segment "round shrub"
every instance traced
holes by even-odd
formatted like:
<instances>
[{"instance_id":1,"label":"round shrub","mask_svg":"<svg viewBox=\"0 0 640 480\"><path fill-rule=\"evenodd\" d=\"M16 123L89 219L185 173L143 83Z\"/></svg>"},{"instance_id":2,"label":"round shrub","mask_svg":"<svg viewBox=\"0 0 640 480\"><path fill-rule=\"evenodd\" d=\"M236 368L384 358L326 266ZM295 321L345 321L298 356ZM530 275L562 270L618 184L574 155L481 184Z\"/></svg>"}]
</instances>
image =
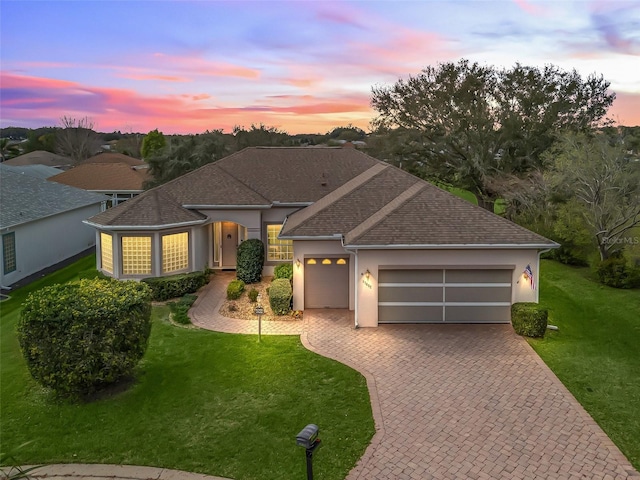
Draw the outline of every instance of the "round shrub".
<instances>
[{"instance_id":1,"label":"round shrub","mask_svg":"<svg viewBox=\"0 0 640 480\"><path fill-rule=\"evenodd\" d=\"M274 269L274 279L278 279L283 278L290 280L292 280L293 276L293 265L290 263L284 263L277 265Z\"/></svg>"},{"instance_id":2,"label":"round shrub","mask_svg":"<svg viewBox=\"0 0 640 480\"><path fill-rule=\"evenodd\" d=\"M144 283L97 279L85 279L78 282L50 286L31 293L24 302L17 330L18 340L29 370L34 379L42 385L51 389L60 396L71 397L85 396L133 374L134 369L146 351L151 327L151 318L150 288Z\"/></svg>"},{"instance_id":3,"label":"round shrub","mask_svg":"<svg viewBox=\"0 0 640 480\"><path fill-rule=\"evenodd\" d=\"M261 280L262 271L264 263L264 245L262 241L258 239L251 239L243 241L238 247L237 252L236 274L238 279L242 280L247 284L256 283Z\"/></svg>"},{"instance_id":4,"label":"round shrub","mask_svg":"<svg viewBox=\"0 0 640 480\"><path fill-rule=\"evenodd\" d=\"M519 303L513 304L511 309L512 323L515 332L519 335L531 337L543 337L547 329L548 315L548 310L535 303L524 303Z\"/></svg>"},{"instance_id":5,"label":"round shrub","mask_svg":"<svg viewBox=\"0 0 640 480\"><path fill-rule=\"evenodd\" d=\"M227 288L227 300L235 300L239 298L243 292L245 287L245 283L242 280L236 279L230 282Z\"/></svg>"},{"instance_id":6,"label":"round shrub","mask_svg":"<svg viewBox=\"0 0 640 480\"><path fill-rule=\"evenodd\" d=\"M253 288L248 292L248 295L250 302L255 303L257 300L259 293L259 292L257 289Z\"/></svg>"},{"instance_id":7,"label":"round shrub","mask_svg":"<svg viewBox=\"0 0 640 480\"><path fill-rule=\"evenodd\" d=\"M626 259L621 255L615 255L603 261L597 266L596 271L600 283L615 288L634 288L640 286L640 268L629 265Z\"/></svg>"},{"instance_id":8,"label":"round shrub","mask_svg":"<svg viewBox=\"0 0 640 480\"><path fill-rule=\"evenodd\" d=\"M272 311L277 315L287 315L291 307L292 291L291 282L287 279L275 279L271 284L269 292L269 300Z\"/></svg>"}]
</instances>

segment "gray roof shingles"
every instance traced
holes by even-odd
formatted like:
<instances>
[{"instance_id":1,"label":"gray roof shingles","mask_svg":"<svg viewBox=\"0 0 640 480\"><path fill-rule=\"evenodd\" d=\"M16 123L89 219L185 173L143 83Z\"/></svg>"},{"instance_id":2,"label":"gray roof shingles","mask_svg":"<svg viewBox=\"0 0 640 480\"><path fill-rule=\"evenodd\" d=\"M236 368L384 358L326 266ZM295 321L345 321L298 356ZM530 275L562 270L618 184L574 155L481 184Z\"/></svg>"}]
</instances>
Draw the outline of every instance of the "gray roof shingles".
<instances>
[{"instance_id":1,"label":"gray roof shingles","mask_svg":"<svg viewBox=\"0 0 640 480\"><path fill-rule=\"evenodd\" d=\"M68 186L50 182L44 179L22 174L0 165L0 224L0 228L12 227L90 205L100 203L109 199L105 196Z\"/></svg>"}]
</instances>

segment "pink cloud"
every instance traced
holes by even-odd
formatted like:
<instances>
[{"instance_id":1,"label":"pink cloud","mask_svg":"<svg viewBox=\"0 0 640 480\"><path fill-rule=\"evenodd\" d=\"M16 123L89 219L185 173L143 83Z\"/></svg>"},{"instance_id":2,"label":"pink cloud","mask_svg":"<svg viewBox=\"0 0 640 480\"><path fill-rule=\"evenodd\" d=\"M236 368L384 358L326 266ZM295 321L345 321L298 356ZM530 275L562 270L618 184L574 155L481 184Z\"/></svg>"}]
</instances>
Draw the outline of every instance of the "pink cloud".
<instances>
[{"instance_id":1,"label":"pink cloud","mask_svg":"<svg viewBox=\"0 0 640 480\"><path fill-rule=\"evenodd\" d=\"M189 57L168 55L163 53L154 53L153 59L159 61L160 65L156 64L155 68L161 68L165 65L170 65L173 72L176 70L190 73L195 75L210 76L237 77L251 79L256 79L260 77L260 70L222 62L215 62L198 57L193 56Z\"/></svg>"},{"instance_id":2,"label":"pink cloud","mask_svg":"<svg viewBox=\"0 0 640 480\"><path fill-rule=\"evenodd\" d=\"M541 5L537 4L533 4L527 0L513 0L516 5L521 9L531 15L536 16L544 15L547 13Z\"/></svg>"},{"instance_id":3,"label":"pink cloud","mask_svg":"<svg viewBox=\"0 0 640 480\"><path fill-rule=\"evenodd\" d=\"M166 75L142 74L119 74L121 75L116 75L117 77L135 80L146 81L153 81L176 82L189 82L190 80L186 78L182 77Z\"/></svg>"}]
</instances>

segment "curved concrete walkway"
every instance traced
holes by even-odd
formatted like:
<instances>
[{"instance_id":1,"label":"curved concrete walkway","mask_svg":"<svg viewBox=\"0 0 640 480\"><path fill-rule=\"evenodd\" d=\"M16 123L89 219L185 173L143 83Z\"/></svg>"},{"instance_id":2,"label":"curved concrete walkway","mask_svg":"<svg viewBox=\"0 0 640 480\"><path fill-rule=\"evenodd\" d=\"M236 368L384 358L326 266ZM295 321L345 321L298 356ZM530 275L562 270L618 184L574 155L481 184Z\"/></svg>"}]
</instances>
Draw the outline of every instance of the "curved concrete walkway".
<instances>
[{"instance_id":1,"label":"curved concrete walkway","mask_svg":"<svg viewBox=\"0 0 640 480\"><path fill-rule=\"evenodd\" d=\"M53 464L40 467L28 473L28 478L54 480L83 480L87 479L94 480L231 480L220 477L206 475L153 467L98 464ZM0 474L17 473L4 469L0 469Z\"/></svg>"}]
</instances>

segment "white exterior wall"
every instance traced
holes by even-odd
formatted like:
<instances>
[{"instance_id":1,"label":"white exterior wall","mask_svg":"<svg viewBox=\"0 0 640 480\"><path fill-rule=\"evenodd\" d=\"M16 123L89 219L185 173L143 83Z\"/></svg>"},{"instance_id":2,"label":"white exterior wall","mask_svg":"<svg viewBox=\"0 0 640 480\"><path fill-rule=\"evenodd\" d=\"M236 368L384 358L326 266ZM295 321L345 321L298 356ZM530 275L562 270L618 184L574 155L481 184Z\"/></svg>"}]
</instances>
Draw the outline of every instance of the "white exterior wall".
<instances>
[{"instance_id":1,"label":"white exterior wall","mask_svg":"<svg viewBox=\"0 0 640 480\"><path fill-rule=\"evenodd\" d=\"M0 285L8 286L28 276L77 254L94 245L96 237L93 228L82 223L82 221L101 212L101 203L88 206L6 229L1 232L2 234L15 232L16 258L16 270L5 275L2 271L2 263L0 263ZM0 247L0 257L3 251Z\"/></svg>"},{"instance_id":2,"label":"white exterior wall","mask_svg":"<svg viewBox=\"0 0 640 480\"><path fill-rule=\"evenodd\" d=\"M247 228L247 239L252 239L254 238L261 239L261 210L197 210L208 217L211 222L233 222L241 225Z\"/></svg>"},{"instance_id":3,"label":"white exterior wall","mask_svg":"<svg viewBox=\"0 0 640 480\"><path fill-rule=\"evenodd\" d=\"M212 227L210 223L206 225L192 228L190 232L190 263L191 271L195 271L202 270L206 267L210 267L210 256L212 256L213 250L213 246L211 233Z\"/></svg>"},{"instance_id":4,"label":"white exterior wall","mask_svg":"<svg viewBox=\"0 0 640 480\"><path fill-rule=\"evenodd\" d=\"M342 246L340 240L316 241L302 241L294 240L293 245L294 252L293 267L293 292L294 310L304 310L304 279L305 257L320 257L324 255L341 255L349 257L349 309L354 310L354 285L355 257L345 250ZM298 258L300 261L300 266L295 265Z\"/></svg>"},{"instance_id":5,"label":"white exterior wall","mask_svg":"<svg viewBox=\"0 0 640 480\"><path fill-rule=\"evenodd\" d=\"M471 268L480 268L484 266L504 266L509 269L514 265L512 281L512 303L521 302L538 302L539 273L538 256L537 250L491 250L479 249L473 250L455 249L453 250L358 250L357 295L356 321L360 327L376 327L378 323L378 287L377 282L379 266L416 266L420 265L431 266L449 266L453 265ZM527 264L531 265L535 278L536 289L532 290L529 283L523 278L523 272ZM363 275L369 269L370 277L367 281Z\"/></svg>"}]
</instances>

